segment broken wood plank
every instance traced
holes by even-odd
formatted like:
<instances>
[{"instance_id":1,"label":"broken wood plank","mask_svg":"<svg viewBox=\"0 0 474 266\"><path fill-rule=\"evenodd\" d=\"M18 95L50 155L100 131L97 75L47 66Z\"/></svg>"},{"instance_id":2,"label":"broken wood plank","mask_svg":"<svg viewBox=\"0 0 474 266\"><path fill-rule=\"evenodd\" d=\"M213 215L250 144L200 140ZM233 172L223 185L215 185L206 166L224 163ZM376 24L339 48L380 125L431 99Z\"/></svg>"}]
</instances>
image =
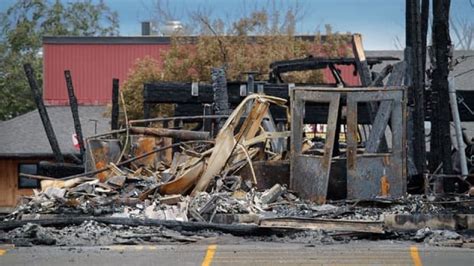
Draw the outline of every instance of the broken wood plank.
<instances>
[{"instance_id":1,"label":"broken wood plank","mask_svg":"<svg viewBox=\"0 0 474 266\"><path fill-rule=\"evenodd\" d=\"M135 127L130 127L130 131L135 134L140 134L156 136L161 137L165 137L174 138L182 140L209 140L210 136L209 132L185 130L178 130L162 128L155 128Z\"/></svg>"},{"instance_id":2,"label":"broken wood plank","mask_svg":"<svg viewBox=\"0 0 474 266\"><path fill-rule=\"evenodd\" d=\"M213 230L239 236L244 235L261 235L269 233L271 229L264 228L251 224L221 224L201 222L188 222L168 220L148 219L129 218L107 217L77 216L75 217L56 217L53 219L37 219L16 221L7 221L0 223L0 230L8 231L20 227L29 223L37 224L46 227L62 227L72 225L79 225L86 221L95 221L106 224L115 224L133 226L162 226L170 229L190 231Z\"/></svg>"},{"instance_id":3,"label":"broken wood plank","mask_svg":"<svg viewBox=\"0 0 474 266\"><path fill-rule=\"evenodd\" d=\"M415 231L423 228L428 227L433 230L456 230L456 220L454 215L450 214L389 214L384 217L384 225L387 230L398 231Z\"/></svg>"},{"instance_id":4,"label":"broken wood plank","mask_svg":"<svg viewBox=\"0 0 474 266\"><path fill-rule=\"evenodd\" d=\"M370 133L368 141L366 143L366 151L369 153L375 153L380 152L381 148L381 143L384 139L386 127L387 127L392 109L392 101L382 101L379 106L373 124L372 129ZM402 83L406 68L406 62L400 62L395 65L387 83L387 86L400 86Z\"/></svg>"},{"instance_id":5,"label":"broken wood plank","mask_svg":"<svg viewBox=\"0 0 474 266\"><path fill-rule=\"evenodd\" d=\"M285 190L280 184L275 184L273 187L263 193L260 199L261 203L266 204L272 203L273 202L277 200L280 195L282 195Z\"/></svg>"},{"instance_id":6,"label":"broken wood plank","mask_svg":"<svg viewBox=\"0 0 474 266\"><path fill-rule=\"evenodd\" d=\"M296 229L303 230L319 230L332 231L355 232L382 234L385 232L382 221L349 220L325 219L299 218L280 218L262 219L260 222L260 226L266 228Z\"/></svg>"}]
</instances>

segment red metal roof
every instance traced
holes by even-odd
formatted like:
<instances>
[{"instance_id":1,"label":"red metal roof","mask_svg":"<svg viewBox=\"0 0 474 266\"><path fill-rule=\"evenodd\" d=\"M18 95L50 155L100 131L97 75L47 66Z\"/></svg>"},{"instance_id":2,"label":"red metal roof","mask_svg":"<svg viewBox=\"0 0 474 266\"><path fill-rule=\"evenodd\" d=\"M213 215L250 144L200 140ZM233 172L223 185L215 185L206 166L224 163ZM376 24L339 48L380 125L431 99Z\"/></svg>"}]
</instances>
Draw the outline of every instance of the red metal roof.
<instances>
[{"instance_id":1,"label":"red metal roof","mask_svg":"<svg viewBox=\"0 0 474 266\"><path fill-rule=\"evenodd\" d=\"M75 92L79 105L103 105L111 102L112 78L119 78L122 85L130 69L138 59L149 56L161 62L161 53L165 50L169 49L170 41L168 37L155 37L89 37L85 38L69 37L47 37L43 40L44 88L43 96L46 104L51 105L68 105L68 99L64 76L64 70L71 70ZM350 86L360 85L359 77L354 74L354 66L337 66L341 71L342 78ZM327 68L323 73L327 83L334 83L334 79Z\"/></svg>"}]
</instances>

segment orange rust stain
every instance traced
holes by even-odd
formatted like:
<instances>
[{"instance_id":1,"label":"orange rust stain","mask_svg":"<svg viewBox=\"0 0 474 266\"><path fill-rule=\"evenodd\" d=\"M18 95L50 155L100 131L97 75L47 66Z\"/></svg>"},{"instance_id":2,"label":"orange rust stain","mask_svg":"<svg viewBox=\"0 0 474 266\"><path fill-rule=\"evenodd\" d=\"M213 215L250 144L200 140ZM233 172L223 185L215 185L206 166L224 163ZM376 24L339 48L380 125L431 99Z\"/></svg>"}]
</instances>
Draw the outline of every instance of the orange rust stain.
<instances>
[{"instance_id":1,"label":"orange rust stain","mask_svg":"<svg viewBox=\"0 0 474 266\"><path fill-rule=\"evenodd\" d=\"M382 183L380 184L381 190L381 196L388 196L390 191L390 184L388 179L387 176L382 176L380 182Z\"/></svg>"},{"instance_id":2,"label":"orange rust stain","mask_svg":"<svg viewBox=\"0 0 474 266\"><path fill-rule=\"evenodd\" d=\"M156 144L156 139L153 137L140 137L137 142L137 148L134 153L135 156L139 156L150 152L155 148ZM137 161L136 163L140 165L144 165L148 167L153 166L156 158L156 153L138 160Z\"/></svg>"},{"instance_id":3,"label":"orange rust stain","mask_svg":"<svg viewBox=\"0 0 474 266\"><path fill-rule=\"evenodd\" d=\"M106 180L107 178L109 173L107 172L109 171L104 171L100 173L99 173L96 175L101 182L107 181ZM100 161L95 164L97 170L105 168L107 166L105 162L104 161Z\"/></svg>"}]
</instances>

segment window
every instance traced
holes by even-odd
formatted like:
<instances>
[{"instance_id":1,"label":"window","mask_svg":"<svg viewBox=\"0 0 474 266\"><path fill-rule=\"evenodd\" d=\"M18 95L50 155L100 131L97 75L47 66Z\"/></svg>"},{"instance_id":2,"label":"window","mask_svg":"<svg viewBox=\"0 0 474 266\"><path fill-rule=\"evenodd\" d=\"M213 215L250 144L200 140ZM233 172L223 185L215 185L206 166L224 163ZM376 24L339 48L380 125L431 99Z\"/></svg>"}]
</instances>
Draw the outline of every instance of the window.
<instances>
[{"instance_id":1,"label":"window","mask_svg":"<svg viewBox=\"0 0 474 266\"><path fill-rule=\"evenodd\" d=\"M40 180L24 177L20 175L21 173L35 175L37 174L37 164L19 164L18 167L19 178L18 181L18 188L40 188Z\"/></svg>"}]
</instances>

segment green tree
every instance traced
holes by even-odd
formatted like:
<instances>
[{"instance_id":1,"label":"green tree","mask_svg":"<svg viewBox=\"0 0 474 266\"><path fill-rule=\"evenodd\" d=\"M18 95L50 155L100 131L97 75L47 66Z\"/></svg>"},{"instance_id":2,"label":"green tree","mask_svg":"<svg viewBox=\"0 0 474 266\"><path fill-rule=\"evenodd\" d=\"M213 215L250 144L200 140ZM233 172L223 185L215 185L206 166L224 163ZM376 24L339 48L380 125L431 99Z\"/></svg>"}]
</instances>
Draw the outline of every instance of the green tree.
<instances>
[{"instance_id":1,"label":"green tree","mask_svg":"<svg viewBox=\"0 0 474 266\"><path fill-rule=\"evenodd\" d=\"M35 68L39 84L42 84L42 40L43 36L67 35L72 36L110 36L118 34L118 14L107 7L102 0L95 4L90 0L83 0L65 3L58 0L53 1L41 0L19 0L4 12L0 14L0 120L6 120L34 109L34 103L21 65L26 62L32 63Z\"/></svg>"}]
</instances>

